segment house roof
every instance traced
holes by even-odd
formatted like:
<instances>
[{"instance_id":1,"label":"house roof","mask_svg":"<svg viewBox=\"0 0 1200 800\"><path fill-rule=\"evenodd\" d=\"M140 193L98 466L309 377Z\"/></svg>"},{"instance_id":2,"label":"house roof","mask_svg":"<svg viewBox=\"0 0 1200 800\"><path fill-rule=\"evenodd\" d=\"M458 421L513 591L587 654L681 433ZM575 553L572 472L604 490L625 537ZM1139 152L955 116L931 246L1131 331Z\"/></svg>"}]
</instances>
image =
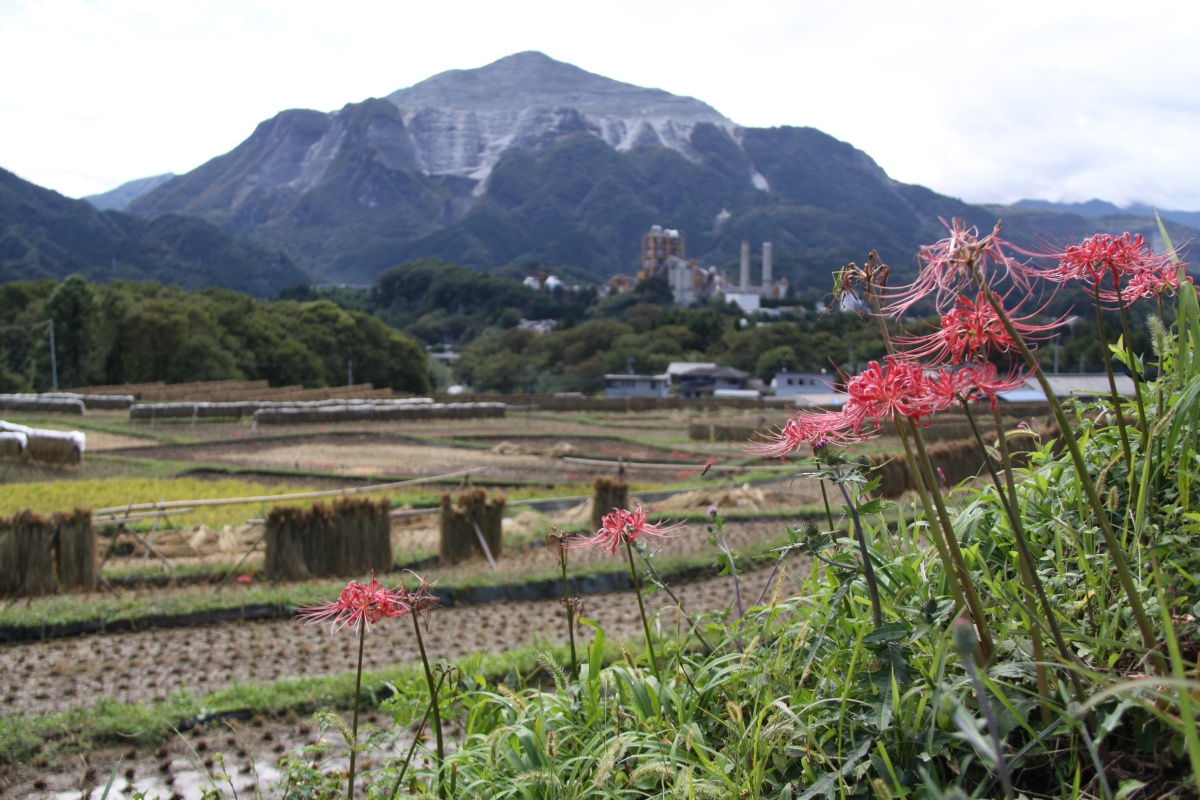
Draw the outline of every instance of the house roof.
<instances>
[{"instance_id":1,"label":"house roof","mask_svg":"<svg viewBox=\"0 0 1200 800\"><path fill-rule=\"evenodd\" d=\"M1081 374L1073 373L1046 374L1046 379L1055 395L1059 397L1074 395L1101 396L1111 394L1107 375L1103 373ZM1134 384L1131 378L1125 375L1114 375L1117 394L1130 397L1135 394ZM1031 379L1025 386L1030 389L1041 389L1035 379Z\"/></svg>"},{"instance_id":2,"label":"house roof","mask_svg":"<svg viewBox=\"0 0 1200 800\"><path fill-rule=\"evenodd\" d=\"M614 380L653 380L664 381L668 379L667 374L653 375L648 375L630 374L627 373L623 374L605 374L603 378L607 381Z\"/></svg>"},{"instance_id":3,"label":"house roof","mask_svg":"<svg viewBox=\"0 0 1200 800\"><path fill-rule=\"evenodd\" d=\"M743 380L749 377L749 373L735 368L705 364L699 364L693 369L676 373L675 376L680 377L694 378Z\"/></svg>"},{"instance_id":4,"label":"house roof","mask_svg":"<svg viewBox=\"0 0 1200 800\"><path fill-rule=\"evenodd\" d=\"M665 373L669 376L675 376L684 374L698 368L716 368L715 362L670 362Z\"/></svg>"}]
</instances>

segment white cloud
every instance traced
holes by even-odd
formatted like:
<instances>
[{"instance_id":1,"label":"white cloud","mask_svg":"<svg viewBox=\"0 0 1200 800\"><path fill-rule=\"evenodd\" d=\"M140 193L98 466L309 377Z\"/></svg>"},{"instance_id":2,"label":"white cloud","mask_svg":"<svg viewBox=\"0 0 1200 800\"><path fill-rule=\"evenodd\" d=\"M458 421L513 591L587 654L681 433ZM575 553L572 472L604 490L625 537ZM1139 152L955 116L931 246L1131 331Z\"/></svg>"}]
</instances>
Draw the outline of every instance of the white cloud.
<instances>
[{"instance_id":1,"label":"white cloud","mask_svg":"<svg viewBox=\"0 0 1200 800\"><path fill-rule=\"evenodd\" d=\"M0 99L0 166L73 196L103 190L135 177L189 169L238 145L260 121L292 106L327 110L402 88L446 69L476 67L519 50L536 49L607 77L697 97L743 125L813 125L864 150L895 178L975 201L1011 201L1019 198L1143 200L1167 207L1200 208L1200 165L1194 157L1200 113L1200 53L1193 42L1200 13L1183 1L1104 5L1084 2L892 3L861 0L832 4L763 0L740 2L648 0L566 4L546 1L430 3L350 1L336 5L308 0L61 0L51 3L17 1L0 6L0 73L11 76Z\"/></svg>"}]
</instances>

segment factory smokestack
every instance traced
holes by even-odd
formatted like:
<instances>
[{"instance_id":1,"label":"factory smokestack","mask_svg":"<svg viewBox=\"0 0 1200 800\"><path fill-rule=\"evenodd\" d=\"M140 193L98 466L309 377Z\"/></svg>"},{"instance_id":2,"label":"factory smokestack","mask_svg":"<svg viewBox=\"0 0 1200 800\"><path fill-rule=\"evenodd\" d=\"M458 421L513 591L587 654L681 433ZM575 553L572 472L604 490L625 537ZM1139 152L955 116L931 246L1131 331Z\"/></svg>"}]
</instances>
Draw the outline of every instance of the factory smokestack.
<instances>
[{"instance_id":1,"label":"factory smokestack","mask_svg":"<svg viewBox=\"0 0 1200 800\"><path fill-rule=\"evenodd\" d=\"M773 297L773 279L772 244L764 241L762 253L762 274L761 278L762 296L770 298Z\"/></svg>"},{"instance_id":2,"label":"factory smokestack","mask_svg":"<svg viewBox=\"0 0 1200 800\"><path fill-rule=\"evenodd\" d=\"M747 239L741 242L740 283L739 290L743 293L749 292L750 286L750 243Z\"/></svg>"}]
</instances>

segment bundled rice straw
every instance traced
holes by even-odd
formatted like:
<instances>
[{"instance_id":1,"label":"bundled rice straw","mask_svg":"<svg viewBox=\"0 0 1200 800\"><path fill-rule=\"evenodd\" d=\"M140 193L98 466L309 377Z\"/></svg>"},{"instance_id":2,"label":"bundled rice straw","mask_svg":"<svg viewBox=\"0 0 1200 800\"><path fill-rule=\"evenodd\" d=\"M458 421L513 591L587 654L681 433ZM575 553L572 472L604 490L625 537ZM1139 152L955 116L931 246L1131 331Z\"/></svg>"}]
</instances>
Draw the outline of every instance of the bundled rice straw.
<instances>
[{"instance_id":1,"label":"bundled rice straw","mask_svg":"<svg viewBox=\"0 0 1200 800\"><path fill-rule=\"evenodd\" d=\"M489 502L485 489L473 488L460 493L455 507L449 494L443 494L441 498L440 561L444 564L453 564L470 558L477 554L483 555L479 540L480 532L494 560L500 557L502 545L502 522L506 501L505 495L498 493Z\"/></svg>"},{"instance_id":2,"label":"bundled rice straw","mask_svg":"<svg viewBox=\"0 0 1200 800\"><path fill-rule=\"evenodd\" d=\"M602 526L604 517L616 509L628 509L628 485L618 477L598 476L593 483L592 524L592 529L597 530Z\"/></svg>"},{"instance_id":3,"label":"bundled rice straw","mask_svg":"<svg viewBox=\"0 0 1200 800\"><path fill-rule=\"evenodd\" d=\"M390 538L390 501L349 497L334 502L333 506L317 503L307 510L290 507L274 507L267 517L265 568L268 577L274 580L303 580L314 577L350 577L363 575L371 571L385 572L393 565Z\"/></svg>"}]
</instances>

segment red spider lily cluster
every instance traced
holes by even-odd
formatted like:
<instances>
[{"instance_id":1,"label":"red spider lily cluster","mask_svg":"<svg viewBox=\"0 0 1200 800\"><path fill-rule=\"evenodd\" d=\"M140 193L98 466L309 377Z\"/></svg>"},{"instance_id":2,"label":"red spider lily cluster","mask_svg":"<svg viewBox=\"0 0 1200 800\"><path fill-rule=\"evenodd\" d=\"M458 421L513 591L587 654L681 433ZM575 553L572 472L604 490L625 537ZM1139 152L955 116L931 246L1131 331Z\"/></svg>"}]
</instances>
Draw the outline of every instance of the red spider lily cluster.
<instances>
[{"instance_id":1,"label":"red spider lily cluster","mask_svg":"<svg viewBox=\"0 0 1200 800\"><path fill-rule=\"evenodd\" d=\"M902 318L919 303L931 303L941 318L936 330L925 336L899 335L891 342L899 351L880 362L871 361L861 373L846 380L847 401L840 411L795 413L784 426L746 448L759 455L782 458L809 444L815 452L828 444L840 445L866 438L881 426L898 418L922 425L934 414L969 400L987 398L994 407L999 395L1024 385L1029 374L1016 369L1002 376L988 358L1018 350L1014 332L1027 346L1050 337L1066 321L1064 317L1042 322L1045 305L1029 314L1019 312L1026 299L1005 310L1003 301L1014 294L1028 298L1038 280L1056 284L1081 280L1106 304L1173 293L1187 277L1185 265L1173 262L1174 253L1154 255L1140 235L1097 235L1055 254L1018 251L999 237L1000 226L981 238L977 230L956 219L947 225L950 235L939 243L920 249L922 268L916 281L901 287L868 286L868 292L881 303L873 312L883 317ZM1057 261L1050 269L1011 256L1010 251ZM1003 298L988 293L999 282L1011 287Z\"/></svg>"},{"instance_id":2,"label":"red spider lily cluster","mask_svg":"<svg viewBox=\"0 0 1200 800\"><path fill-rule=\"evenodd\" d=\"M367 628L385 618L403 617L412 614L428 617L429 612L438 604L437 598L431 593L432 585L421 579L419 588L410 591L402 585L393 590L385 588L373 575L368 583L350 582L336 600L325 601L319 604L301 609L297 616L306 624L331 623L331 634L341 628Z\"/></svg>"},{"instance_id":3,"label":"red spider lily cluster","mask_svg":"<svg viewBox=\"0 0 1200 800\"><path fill-rule=\"evenodd\" d=\"M971 359L984 358L993 353L1009 353L1016 350L1016 343L1003 324L996 310L986 299L981 291L973 297L960 296L955 305L943 313L937 330L929 336L898 336L895 341L910 358L926 359L929 364L962 364ZM1027 342L1043 340L1049 337L1055 329L1065 324L1066 317L1047 322L1035 322L1046 306L1028 315L1019 316L1020 302L1015 308L1005 310L1005 314L1018 334Z\"/></svg>"},{"instance_id":4,"label":"red spider lily cluster","mask_svg":"<svg viewBox=\"0 0 1200 800\"><path fill-rule=\"evenodd\" d=\"M1098 234L1060 252L1033 254L1054 259L1055 266L1040 272L1040 277L1056 283L1078 282L1097 292L1101 303L1112 306L1130 303L1138 299L1159 296L1176 292L1182 281L1190 282L1184 271L1185 265L1173 262L1174 253L1154 254L1140 234L1125 233L1121 236Z\"/></svg>"},{"instance_id":5,"label":"red spider lily cluster","mask_svg":"<svg viewBox=\"0 0 1200 800\"><path fill-rule=\"evenodd\" d=\"M682 527L683 523L668 526L648 523L642 507L639 503L635 511L615 509L603 518L601 528L594 535L576 540L569 546L576 547L594 547L606 549L613 555L621 545L642 538L665 537Z\"/></svg>"}]
</instances>

